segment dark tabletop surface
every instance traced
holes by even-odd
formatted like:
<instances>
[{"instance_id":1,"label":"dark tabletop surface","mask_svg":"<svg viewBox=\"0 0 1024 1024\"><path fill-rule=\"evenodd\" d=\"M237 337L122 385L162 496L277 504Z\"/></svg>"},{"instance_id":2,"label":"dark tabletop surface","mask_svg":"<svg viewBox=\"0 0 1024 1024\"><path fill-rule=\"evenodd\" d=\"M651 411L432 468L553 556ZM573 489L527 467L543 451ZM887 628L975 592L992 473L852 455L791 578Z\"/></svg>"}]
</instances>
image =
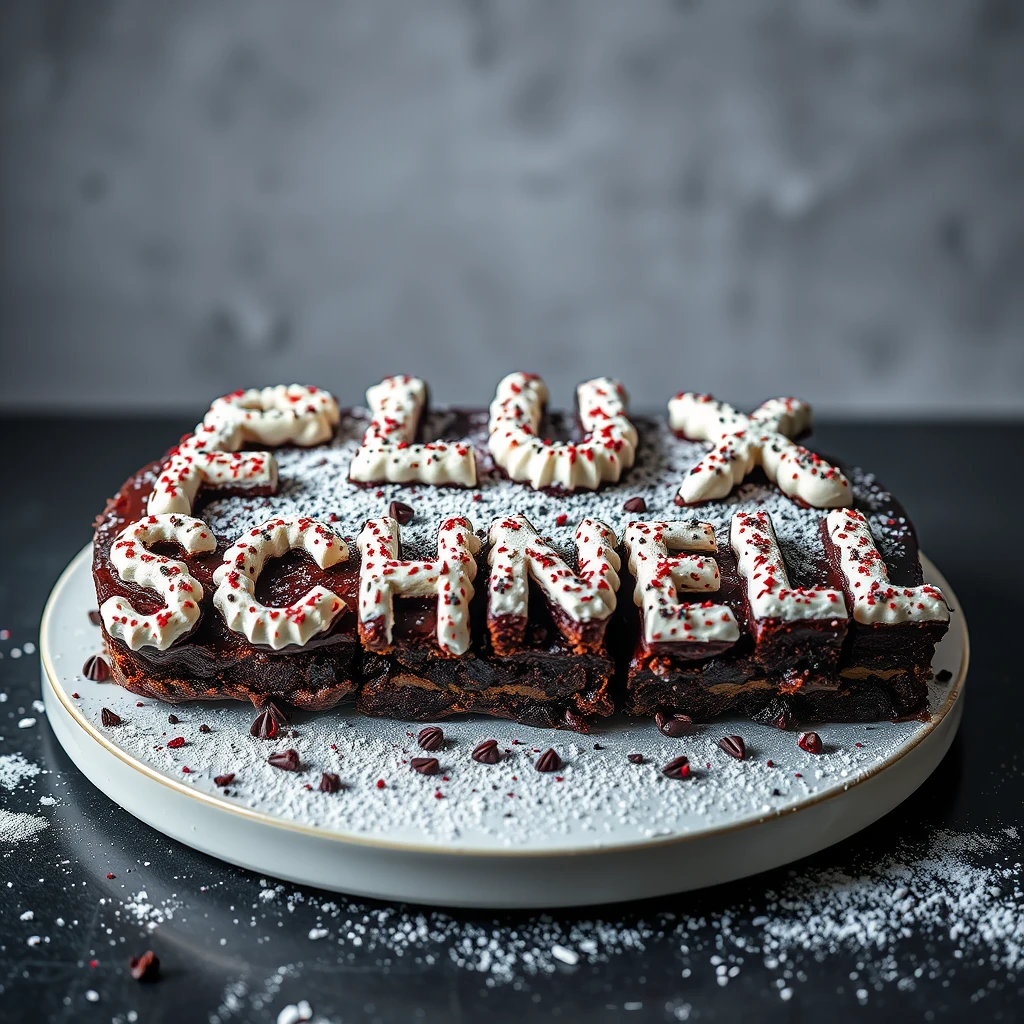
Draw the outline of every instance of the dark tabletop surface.
<instances>
[{"instance_id":1,"label":"dark tabletop surface","mask_svg":"<svg viewBox=\"0 0 1024 1024\"><path fill-rule=\"evenodd\" d=\"M780 964L761 953L737 957L736 946L723 947L723 912L738 930L755 928L769 898L793 877L787 868L704 892L638 904L536 914L424 910L426 934L395 952L394 923L415 919L417 908L399 908L286 886L282 894L263 900L256 877L178 845L128 815L81 778L32 704L40 696L37 654L12 652L38 642L38 622L48 591L65 565L89 538L91 520L124 479L192 425L188 421L0 419L5 469L0 527L5 548L0 587L0 681L0 755L18 754L47 771L0 793L0 810L42 816L50 825L30 840L0 846L0 1020L130 1022L275 1021L282 1007L306 998L321 1021L464 1021L525 1019L760 1021L935 1019L1014 1020L1024 992L1024 980L982 952L963 956L964 937L950 939L941 928L910 928L889 959L841 942ZM837 869L855 874L905 845L927 844L939 829L985 834L1024 825L1024 772L1020 756L1024 695L1013 637L1022 625L1016 589L1024 573L1024 548L1016 538L1024 486L1014 455L1024 449L1024 425L831 424L818 427L814 445L876 471L910 509L926 551L953 583L971 627L972 657L965 717L958 737L941 766L914 796L872 827L796 866L801 876ZM530 944L550 946L560 935L601 935L597 920L614 926L614 935L576 965L530 957ZM494 932L498 947L521 950L508 972L469 970L460 948ZM128 959L149 947L163 962L163 980L144 986L130 978ZM365 932L337 926L369 912ZM715 948L735 970L723 985ZM1022 876L1018 866L1007 883L1019 898ZM330 935L310 937L322 920Z\"/></svg>"}]
</instances>

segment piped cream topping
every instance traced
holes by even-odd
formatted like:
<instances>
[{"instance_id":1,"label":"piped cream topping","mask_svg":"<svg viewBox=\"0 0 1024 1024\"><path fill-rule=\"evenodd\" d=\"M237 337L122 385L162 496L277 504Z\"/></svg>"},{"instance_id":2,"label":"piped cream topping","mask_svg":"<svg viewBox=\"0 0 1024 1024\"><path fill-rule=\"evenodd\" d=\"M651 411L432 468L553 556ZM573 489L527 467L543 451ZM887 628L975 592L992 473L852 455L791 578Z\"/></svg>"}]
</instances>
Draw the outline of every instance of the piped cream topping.
<instances>
[{"instance_id":1,"label":"piped cream topping","mask_svg":"<svg viewBox=\"0 0 1024 1024\"><path fill-rule=\"evenodd\" d=\"M488 585L488 613L490 617L507 616L525 618L528 610L529 590L528 578L533 578L549 601L577 623L606 619L615 610L621 563L615 548L617 543L614 531L599 521L587 518L581 521L575 532L579 571L575 573L559 554L541 538L526 517L520 514L495 519L490 527L488 559L491 569Z\"/></svg>"},{"instance_id":2,"label":"piped cream topping","mask_svg":"<svg viewBox=\"0 0 1024 1024\"><path fill-rule=\"evenodd\" d=\"M661 522L631 522L625 530L625 544L628 554L630 570L636 581L633 600L642 610L645 638L648 643L735 642L740 638L739 626L729 606L706 600L700 603L679 601L679 592L712 593L720 589L719 569L714 554L716 547L714 528L709 524L697 521L665 521Z\"/></svg>"},{"instance_id":3,"label":"piped cream topping","mask_svg":"<svg viewBox=\"0 0 1024 1024\"><path fill-rule=\"evenodd\" d=\"M415 377L402 375L389 377L369 389L366 395L371 414L371 420L361 444L350 465L349 478L358 483L421 483L435 485L475 486L477 481L475 454L468 441L413 444L428 395L424 381Z\"/></svg>"},{"instance_id":4,"label":"piped cream topping","mask_svg":"<svg viewBox=\"0 0 1024 1024\"><path fill-rule=\"evenodd\" d=\"M148 516L122 530L111 547L110 561L120 579L160 594L165 607L150 615L141 614L126 597L109 597L99 610L106 630L111 637L122 641L134 652L148 645L164 650L195 627L202 614L203 588L184 562L151 552L148 546L160 542L176 542L188 553L208 552L216 549L216 541L212 530L201 520L178 514L161 514Z\"/></svg>"},{"instance_id":5,"label":"piped cream topping","mask_svg":"<svg viewBox=\"0 0 1024 1024\"><path fill-rule=\"evenodd\" d=\"M783 493L808 505L822 508L848 504L851 496L850 484L842 472L816 454L789 439L807 429L811 421L811 410L807 404L793 398L778 398L767 401L748 417L729 405L702 394L682 392L669 401L669 419L671 428L692 440L712 442L713 449L686 474L677 496L687 505L726 497L758 464Z\"/></svg>"},{"instance_id":6,"label":"piped cream topping","mask_svg":"<svg viewBox=\"0 0 1024 1024\"><path fill-rule=\"evenodd\" d=\"M282 516L271 519L248 531L225 552L223 561L212 578L217 587L212 600L230 630L245 635L251 643L267 645L276 650L290 645L303 646L314 636L328 630L345 608L343 600L327 587L316 586L286 607L268 607L255 598L256 581L268 559L281 557L293 548L306 551L322 569L347 560L349 553L346 544L325 524L313 518L297 516Z\"/></svg>"},{"instance_id":7,"label":"piped cream topping","mask_svg":"<svg viewBox=\"0 0 1024 1024\"><path fill-rule=\"evenodd\" d=\"M367 521L357 540L361 557L359 591L359 619L361 626L381 621L386 647L393 643L394 597L437 597L437 642L442 649L455 656L464 654L470 649L469 604L474 594L473 582L477 572L476 555L482 545L466 517L451 517L441 523L437 532L437 555L435 559L401 560L399 525L393 518L383 517Z\"/></svg>"},{"instance_id":8,"label":"piped cream topping","mask_svg":"<svg viewBox=\"0 0 1024 1024\"><path fill-rule=\"evenodd\" d=\"M897 587L890 583L885 562L878 550L866 519L860 511L846 508L830 511L826 518L826 530L839 555L839 566L853 601L853 618L863 624L949 621L949 609L940 589L930 584L914 587Z\"/></svg>"},{"instance_id":9,"label":"piped cream topping","mask_svg":"<svg viewBox=\"0 0 1024 1024\"><path fill-rule=\"evenodd\" d=\"M252 452L230 453L208 450L190 450L173 455L162 469L148 500L147 511L151 514L179 513L190 514L197 494L202 486L242 488L265 486L272 491L277 487L278 472L276 458L269 452Z\"/></svg>"},{"instance_id":10,"label":"piped cream topping","mask_svg":"<svg viewBox=\"0 0 1024 1024\"><path fill-rule=\"evenodd\" d=\"M638 435L627 415L625 390L620 383L609 378L596 378L580 384L577 389L579 419L585 434L583 441L556 443L544 440L538 435L549 391L541 378L532 374L512 373L500 381L490 409L488 445L494 461L513 481L529 483L532 488L560 487L566 490L595 489L605 482L615 482L634 462Z\"/></svg>"},{"instance_id":11,"label":"piped cream topping","mask_svg":"<svg viewBox=\"0 0 1024 1024\"><path fill-rule=\"evenodd\" d=\"M754 619L805 620L846 620L848 616L843 596L840 592L823 587L795 588L791 586L770 516L765 512L759 511L752 513L737 513L732 517L730 535L731 546L736 556L739 573L745 579L748 603Z\"/></svg>"}]
</instances>

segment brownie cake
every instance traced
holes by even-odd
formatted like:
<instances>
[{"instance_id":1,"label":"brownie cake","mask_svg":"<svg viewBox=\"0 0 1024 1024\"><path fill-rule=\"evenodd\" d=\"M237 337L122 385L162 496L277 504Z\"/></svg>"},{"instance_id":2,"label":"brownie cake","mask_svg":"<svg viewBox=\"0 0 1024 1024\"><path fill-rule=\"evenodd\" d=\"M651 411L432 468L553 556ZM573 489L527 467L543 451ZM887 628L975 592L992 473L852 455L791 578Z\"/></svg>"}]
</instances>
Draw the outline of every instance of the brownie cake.
<instances>
[{"instance_id":1,"label":"brownie cake","mask_svg":"<svg viewBox=\"0 0 1024 1024\"><path fill-rule=\"evenodd\" d=\"M706 396L682 392L670 401L668 418L630 417L622 385L602 377L579 386L577 416L547 411L547 388L536 375L512 374L501 381L491 408L428 411L426 386L414 377L393 377L368 390L368 409L339 410L328 392L296 385L238 392L217 400L192 435L129 478L96 521L93 570L112 678L136 693L174 702L231 698L323 709L351 697L362 712L416 721L478 711L531 724L579 729L619 708L633 715L683 714L697 721L736 711L785 727L792 721L869 721L918 713L924 706L933 649L948 627L949 611L939 590L923 583L915 532L902 507L868 472L827 461L796 442L810 428L810 409L794 399L773 399L748 416Z\"/></svg>"}]
</instances>

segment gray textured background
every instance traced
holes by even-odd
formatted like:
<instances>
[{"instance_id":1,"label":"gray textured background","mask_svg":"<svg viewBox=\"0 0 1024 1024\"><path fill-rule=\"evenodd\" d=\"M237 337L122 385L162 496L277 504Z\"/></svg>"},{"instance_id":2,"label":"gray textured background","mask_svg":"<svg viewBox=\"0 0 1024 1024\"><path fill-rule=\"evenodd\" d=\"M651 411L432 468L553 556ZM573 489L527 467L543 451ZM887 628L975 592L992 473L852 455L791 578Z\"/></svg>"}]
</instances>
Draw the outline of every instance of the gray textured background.
<instances>
[{"instance_id":1,"label":"gray textured background","mask_svg":"<svg viewBox=\"0 0 1024 1024\"><path fill-rule=\"evenodd\" d=\"M622 376L637 406L659 407L676 388L710 390L739 404L790 391L831 412L1024 412L1024 4L1008 2L670 2L666 0L429 0L127 3L120 0L5 0L0 10L0 210L0 407L204 409L210 397L241 385L308 379L350 403L385 372L411 371L426 376L438 401L488 402L499 375L514 367L541 371L563 405L576 381L599 372Z\"/></svg>"}]
</instances>

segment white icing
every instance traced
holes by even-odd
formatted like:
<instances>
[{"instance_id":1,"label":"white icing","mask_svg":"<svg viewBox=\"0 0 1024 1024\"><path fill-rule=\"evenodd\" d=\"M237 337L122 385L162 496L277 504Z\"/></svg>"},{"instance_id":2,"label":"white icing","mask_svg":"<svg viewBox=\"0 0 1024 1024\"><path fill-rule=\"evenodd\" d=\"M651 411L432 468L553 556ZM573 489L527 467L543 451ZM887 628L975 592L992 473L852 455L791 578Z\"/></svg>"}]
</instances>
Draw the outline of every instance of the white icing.
<instances>
[{"instance_id":1,"label":"white icing","mask_svg":"<svg viewBox=\"0 0 1024 1024\"><path fill-rule=\"evenodd\" d=\"M222 564L215 571L213 580L217 587L212 600L230 630L244 634L251 643L267 645L276 650L289 645L304 646L310 638L329 629L346 605L331 589L320 586L313 587L303 596L285 607L267 607L255 598L256 580L268 559L280 557L293 549L304 549L322 569L348 559L347 545L327 525L313 518L296 516L274 517L249 530L225 552Z\"/></svg>"},{"instance_id":2,"label":"white icing","mask_svg":"<svg viewBox=\"0 0 1024 1024\"><path fill-rule=\"evenodd\" d=\"M638 434L626 414L625 391L620 383L609 378L597 378L581 383L577 389L579 419L586 436L580 443L544 441L538 435L549 392L542 379L532 374L512 373L500 382L490 409L488 445L494 461L513 481L529 483L534 489L556 486L569 491L597 488L606 481L615 482L634 462Z\"/></svg>"},{"instance_id":3,"label":"white icing","mask_svg":"<svg viewBox=\"0 0 1024 1024\"><path fill-rule=\"evenodd\" d=\"M107 633L136 651L145 646L165 650L180 637L190 632L201 618L202 586L189 572L186 563L148 551L148 545L160 542L175 542L189 553L209 552L217 548L213 530L202 520L175 514L149 515L123 529L111 546L110 561L121 580L160 593L165 607L150 615L142 615L126 597L109 597L99 610Z\"/></svg>"},{"instance_id":4,"label":"white icing","mask_svg":"<svg viewBox=\"0 0 1024 1024\"><path fill-rule=\"evenodd\" d=\"M739 626L732 611L728 606L707 600L701 603L679 602L678 591L714 592L720 589L719 569L714 554L716 547L714 529L710 524L696 521L668 521L664 522L632 522L627 526L624 539L629 558L629 568L635 579L634 602L642 608L645 640L649 643L736 642L740 635ZM703 552L703 554L669 554L673 552Z\"/></svg>"},{"instance_id":5,"label":"white icing","mask_svg":"<svg viewBox=\"0 0 1024 1024\"><path fill-rule=\"evenodd\" d=\"M853 618L863 624L945 621L949 620L949 609L939 588L929 584L915 587L896 587L890 583L885 562L877 548L867 521L859 510L838 508L825 517L828 534L839 555L839 566L853 599Z\"/></svg>"},{"instance_id":6,"label":"white icing","mask_svg":"<svg viewBox=\"0 0 1024 1024\"><path fill-rule=\"evenodd\" d=\"M306 447L330 441L340 416L336 401L329 392L310 386L292 384L240 391L215 399L202 421L191 435L184 437L162 470L147 507L149 514L191 513L194 499L201 486L277 486L277 463L272 453L256 451L233 454L248 443L261 443L276 446L288 443Z\"/></svg>"},{"instance_id":7,"label":"white icing","mask_svg":"<svg viewBox=\"0 0 1024 1024\"><path fill-rule=\"evenodd\" d=\"M400 560L399 524L389 516L367 521L357 540L361 558L359 589L359 617L361 638L372 650L391 645L394 620L393 600L396 596L421 597L437 596L437 641L442 650L457 657L470 649L469 604L474 594L473 582L477 572L476 554L482 547L466 517L452 517L442 521L437 531L437 554L434 558L419 560ZM385 643L368 642L363 627L381 620L383 624Z\"/></svg>"},{"instance_id":8,"label":"white icing","mask_svg":"<svg viewBox=\"0 0 1024 1024\"><path fill-rule=\"evenodd\" d=\"M287 443L308 447L329 441L339 420L339 409L333 396L328 392L314 387L293 384L238 391L214 400L203 420L204 433L216 438L215 448L222 451L236 451L249 442L277 446ZM207 443L207 450L215 446Z\"/></svg>"},{"instance_id":9,"label":"white icing","mask_svg":"<svg viewBox=\"0 0 1024 1024\"><path fill-rule=\"evenodd\" d=\"M277 461L270 452L250 452L232 453L194 449L179 452L171 457L162 469L148 500L147 511L151 514L177 513L190 514L196 494L202 486L225 487L249 487L264 486L276 491L278 476Z\"/></svg>"},{"instance_id":10,"label":"white icing","mask_svg":"<svg viewBox=\"0 0 1024 1024\"><path fill-rule=\"evenodd\" d=\"M684 502L690 504L726 497L757 465L761 465L767 477L787 495L814 507L822 508L849 504L852 494L848 479L838 469L789 438L800 433L810 425L811 414L809 405L792 398L778 398L767 401L748 417L726 404L704 395L684 391L668 402L670 427L692 440L711 442L714 447L684 477L677 496Z\"/></svg>"},{"instance_id":11,"label":"white icing","mask_svg":"<svg viewBox=\"0 0 1024 1024\"><path fill-rule=\"evenodd\" d=\"M739 573L745 580L749 607L753 619L775 619L787 621L808 620L847 620L848 616L843 596L840 592L822 587L800 588L791 587L770 515L762 510L753 513L739 512L733 516L730 534L731 546L736 556Z\"/></svg>"},{"instance_id":12,"label":"white icing","mask_svg":"<svg viewBox=\"0 0 1024 1024\"><path fill-rule=\"evenodd\" d=\"M527 616L529 593L528 576L533 578L550 601L577 623L606 619L615 609L620 582L617 573L622 564L615 550L617 540L611 529L601 522L589 518L581 521L575 532L579 571L577 575L551 546L541 538L525 516L514 515L495 519L489 530L490 548L488 558L491 569L489 581L488 617L509 616L522 619Z\"/></svg>"},{"instance_id":13,"label":"white icing","mask_svg":"<svg viewBox=\"0 0 1024 1024\"><path fill-rule=\"evenodd\" d=\"M403 375L389 377L367 390L367 400L372 417L360 447L350 463L349 479L363 483L418 483L472 487L477 483L475 454L469 442L413 444L426 400L426 385L420 378Z\"/></svg>"}]
</instances>

